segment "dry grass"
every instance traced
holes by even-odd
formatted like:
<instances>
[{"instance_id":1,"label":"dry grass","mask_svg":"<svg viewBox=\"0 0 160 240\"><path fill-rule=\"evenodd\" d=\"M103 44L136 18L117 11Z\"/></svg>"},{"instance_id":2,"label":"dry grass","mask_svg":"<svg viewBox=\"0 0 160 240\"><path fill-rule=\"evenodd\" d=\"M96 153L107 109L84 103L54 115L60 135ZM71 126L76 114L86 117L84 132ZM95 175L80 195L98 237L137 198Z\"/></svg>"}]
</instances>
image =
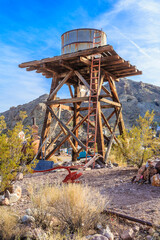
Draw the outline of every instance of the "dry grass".
<instances>
[{"instance_id":1,"label":"dry grass","mask_svg":"<svg viewBox=\"0 0 160 240\"><path fill-rule=\"evenodd\" d=\"M0 208L0 239L10 239L14 236L18 236L19 234L19 228L17 226L18 222L18 218L15 216L16 215L7 209L9 208L1 207Z\"/></svg>"},{"instance_id":2,"label":"dry grass","mask_svg":"<svg viewBox=\"0 0 160 240\"><path fill-rule=\"evenodd\" d=\"M124 161L125 160L121 158L117 159L115 155L112 153L111 153L108 159L108 161L111 161L111 163L116 163L121 167L126 167L127 165L128 164Z\"/></svg>"},{"instance_id":3,"label":"dry grass","mask_svg":"<svg viewBox=\"0 0 160 240\"><path fill-rule=\"evenodd\" d=\"M99 193L92 189L86 186L75 184L70 184L66 185L58 185L50 187L45 187L39 191L36 195L32 195L32 200L34 209L34 216L36 220L36 223L40 225L44 228L50 227L55 230L56 226L60 232L67 231L70 233L80 232L83 233L90 229L93 229L99 220L100 214L104 208L104 201Z\"/></svg>"}]
</instances>

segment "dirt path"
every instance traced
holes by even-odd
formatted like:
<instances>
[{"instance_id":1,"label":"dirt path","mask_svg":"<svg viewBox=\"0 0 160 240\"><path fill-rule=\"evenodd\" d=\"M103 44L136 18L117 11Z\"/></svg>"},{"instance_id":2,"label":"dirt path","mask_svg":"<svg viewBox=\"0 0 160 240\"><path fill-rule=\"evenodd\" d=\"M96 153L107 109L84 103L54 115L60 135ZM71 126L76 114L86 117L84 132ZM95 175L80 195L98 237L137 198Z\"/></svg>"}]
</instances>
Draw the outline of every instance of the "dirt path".
<instances>
[{"instance_id":1,"label":"dirt path","mask_svg":"<svg viewBox=\"0 0 160 240\"><path fill-rule=\"evenodd\" d=\"M119 167L111 169L106 168L106 169L91 170L85 171L83 176L81 178L82 182L90 186L95 188L103 195L106 200L107 208L138 218L157 224L160 224L160 187L154 187L148 184L139 185L131 183L131 179L135 174L137 170L134 168L124 168ZM31 185L39 186L47 184L53 184L57 182L61 182L65 177L67 172L61 171L56 171L58 172L39 173L32 174L25 176L23 180L18 183L22 188L22 199L11 207L15 210L24 213L27 208L31 205L29 198L27 194L27 188Z\"/></svg>"}]
</instances>

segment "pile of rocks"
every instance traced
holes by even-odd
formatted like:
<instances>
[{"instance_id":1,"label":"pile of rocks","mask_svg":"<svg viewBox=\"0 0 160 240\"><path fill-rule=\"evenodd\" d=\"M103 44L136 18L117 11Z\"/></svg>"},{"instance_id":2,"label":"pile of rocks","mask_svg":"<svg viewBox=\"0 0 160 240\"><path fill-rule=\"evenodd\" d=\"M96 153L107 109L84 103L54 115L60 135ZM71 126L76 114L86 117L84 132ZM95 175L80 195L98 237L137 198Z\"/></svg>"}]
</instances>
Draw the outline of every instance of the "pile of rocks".
<instances>
[{"instance_id":1,"label":"pile of rocks","mask_svg":"<svg viewBox=\"0 0 160 240\"><path fill-rule=\"evenodd\" d=\"M150 183L154 186L159 186L160 188L160 158L155 158L157 159L152 159L148 160L148 162L139 169L137 174L132 180L133 183Z\"/></svg>"}]
</instances>

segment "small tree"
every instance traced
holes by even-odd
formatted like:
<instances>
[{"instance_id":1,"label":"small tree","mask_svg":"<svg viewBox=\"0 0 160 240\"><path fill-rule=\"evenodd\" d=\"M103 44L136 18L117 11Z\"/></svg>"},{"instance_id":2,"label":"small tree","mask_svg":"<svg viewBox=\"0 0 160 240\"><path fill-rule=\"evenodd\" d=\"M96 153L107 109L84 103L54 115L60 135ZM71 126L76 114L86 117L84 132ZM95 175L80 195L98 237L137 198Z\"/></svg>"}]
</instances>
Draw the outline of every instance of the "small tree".
<instances>
[{"instance_id":1,"label":"small tree","mask_svg":"<svg viewBox=\"0 0 160 240\"><path fill-rule=\"evenodd\" d=\"M21 120L17 123L13 129L14 130L9 130L4 135L3 131L6 127L6 126L3 115L0 119L0 171L0 175L1 179L0 186L0 191L4 191L5 189L6 188L10 186L15 179L17 172L21 171L24 172L24 169L28 171L32 170L31 169L31 165L26 167L26 163L28 159L33 157L33 152L31 142L31 135L29 134L29 130L25 130L24 131L22 122L26 116L26 112L20 112L20 116ZM25 151L22 151L23 145L23 140L19 137L19 133L22 133L23 130L25 134L25 138L27 139L25 147Z\"/></svg>"},{"instance_id":2,"label":"small tree","mask_svg":"<svg viewBox=\"0 0 160 240\"><path fill-rule=\"evenodd\" d=\"M155 154L156 154L158 150L157 145L160 141L153 137L154 133L151 127L154 117L154 112L149 113L149 111L147 111L144 117L139 116L139 119L137 121L137 126L133 126L131 130L129 131L125 130L124 134L118 137L119 143L119 144L114 145L113 152L113 153L117 159L122 159L129 164L134 164L138 166L140 168L142 165L144 163Z\"/></svg>"}]
</instances>

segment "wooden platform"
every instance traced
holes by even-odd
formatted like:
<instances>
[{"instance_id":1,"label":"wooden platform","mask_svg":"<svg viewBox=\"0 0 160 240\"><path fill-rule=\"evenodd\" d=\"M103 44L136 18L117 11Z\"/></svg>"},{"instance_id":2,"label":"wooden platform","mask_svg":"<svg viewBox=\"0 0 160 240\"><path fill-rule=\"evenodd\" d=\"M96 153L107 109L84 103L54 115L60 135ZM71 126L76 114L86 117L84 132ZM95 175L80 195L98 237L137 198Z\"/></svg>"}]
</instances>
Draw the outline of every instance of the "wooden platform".
<instances>
[{"instance_id":1,"label":"wooden platform","mask_svg":"<svg viewBox=\"0 0 160 240\"><path fill-rule=\"evenodd\" d=\"M52 78L54 73L58 74L58 79L63 79L68 71L69 70L76 70L84 77L86 81L89 81L90 75L89 68L87 72L88 65L89 67L91 63L90 60L90 55L95 54L102 53L101 65L102 69L106 72L110 74L114 79L118 81L118 78L143 74L137 68L129 63L130 62L123 59L116 53L111 45L106 45L96 48L91 48L68 54L66 54L49 58L27 62L19 65L20 68L26 68L27 71L31 71L35 70L38 73L40 73L47 78ZM74 77L69 78L69 83L74 84ZM108 80L103 80L106 81Z\"/></svg>"}]
</instances>

